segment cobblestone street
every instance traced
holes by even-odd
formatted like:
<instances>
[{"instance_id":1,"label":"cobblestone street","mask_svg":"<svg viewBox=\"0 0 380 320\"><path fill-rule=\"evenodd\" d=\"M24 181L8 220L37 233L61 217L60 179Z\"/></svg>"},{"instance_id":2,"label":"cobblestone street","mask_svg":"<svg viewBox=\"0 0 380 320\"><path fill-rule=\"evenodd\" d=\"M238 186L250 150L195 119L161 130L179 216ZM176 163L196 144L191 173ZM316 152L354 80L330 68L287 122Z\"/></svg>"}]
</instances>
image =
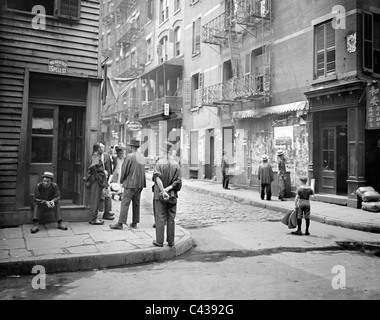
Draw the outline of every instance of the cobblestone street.
<instances>
[{"instance_id":1,"label":"cobblestone street","mask_svg":"<svg viewBox=\"0 0 380 320\"><path fill-rule=\"evenodd\" d=\"M227 222L240 222L247 221L251 222L280 221L284 214L270 210L243 204L222 198L193 191L184 188L179 194L178 206L176 219L178 225L188 229L205 227ZM141 200L143 213L152 212L152 193L148 182L148 186L143 192ZM220 187L216 185L215 188Z\"/></svg>"}]
</instances>

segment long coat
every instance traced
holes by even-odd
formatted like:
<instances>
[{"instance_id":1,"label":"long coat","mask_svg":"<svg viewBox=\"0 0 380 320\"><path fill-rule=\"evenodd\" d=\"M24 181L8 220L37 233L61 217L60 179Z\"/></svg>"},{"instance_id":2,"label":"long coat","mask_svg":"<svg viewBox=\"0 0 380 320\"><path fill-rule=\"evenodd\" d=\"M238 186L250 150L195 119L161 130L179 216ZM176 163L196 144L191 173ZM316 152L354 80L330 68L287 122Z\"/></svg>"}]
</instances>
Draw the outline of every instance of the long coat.
<instances>
[{"instance_id":1,"label":"long coat","mask_svg":"<svg viewBox=\"0 0 380 320\"><path fill-rule=\"evenodd\" d=\"M258 178L260 181L261 179L261 184L271 184L274 179L274 175L273 173L272 166L267 162L265 162L259 165Z\"/></svg>"},{"instance_id":2,"label":"long coat","mask_svg":"<svg viewBox=\"0 0 380 320\"><path fill-rule=\"evenodd\" d=\"M127 155L124 161L121 172L121 177L120 182L124 188L133 189L139 189L146 188L145 161L146 163L144 156L139 152L135 152L137 153L132 153Z\"/></svg>"}]
</instances>

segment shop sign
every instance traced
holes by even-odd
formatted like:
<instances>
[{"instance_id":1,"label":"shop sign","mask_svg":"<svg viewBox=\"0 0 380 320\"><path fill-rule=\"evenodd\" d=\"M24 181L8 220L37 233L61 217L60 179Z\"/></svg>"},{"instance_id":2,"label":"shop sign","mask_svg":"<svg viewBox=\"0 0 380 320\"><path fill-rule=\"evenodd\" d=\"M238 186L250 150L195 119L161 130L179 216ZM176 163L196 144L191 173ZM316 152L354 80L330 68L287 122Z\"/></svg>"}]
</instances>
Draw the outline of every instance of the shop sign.
<instances>
[{"instance_id":1,"label":"shop sign","mask_svg":"<svg viewBox=\"0 0 380 320\"><path fill-rule=\"evenodd\" d=\"M380 90L379 85L377 82L376 84L372 84L369 86L367 88L367 129L372 130L380 129Z\"/></svg>"},{"instance_id":2,"label":"shop sign","mask_svg":"<svg viewBox=\"0 0 380 320\"><path fill-rule=\"evenodd\" d=\"M48 71L54 73L63 74L67 74L67 70L68 66L67 62L62 60L56 59L50 59L48 65Z\"/></svg>"},{"instance_id":3,"label":"shop sign","mask_svg":"<svg viewBox=\"0 0 380 320\"><path fill-rule=\"evenodd\" d=\"M130 122L128 125L129 130L134 131L140 131L142 129L142 125L141 123L137 121L132 121L134 122Z\"/></svg>"}]
</instances>

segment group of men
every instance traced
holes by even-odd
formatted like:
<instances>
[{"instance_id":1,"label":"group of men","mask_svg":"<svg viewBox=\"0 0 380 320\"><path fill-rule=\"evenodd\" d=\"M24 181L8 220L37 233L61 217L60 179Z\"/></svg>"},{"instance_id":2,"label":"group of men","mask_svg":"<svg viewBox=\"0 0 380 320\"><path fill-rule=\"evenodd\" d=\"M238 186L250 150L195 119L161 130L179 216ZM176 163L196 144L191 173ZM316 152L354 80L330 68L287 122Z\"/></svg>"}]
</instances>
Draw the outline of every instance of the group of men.
<instances>
[{"instance_id":1,"label":"group of men","mask_svg":"<svg viewBox=\"0 0 380 320\"><path fill-rule=\"evenodd\" d=\"M115 216L112 212L112 193L110 189L114 188L113 193L118 194L121 201L120 215L117 223L109 225L112 230L121 230L127 223L129 208L132 201L132 221L130 227L135 229L140 221L140 202L141 194L146 185L145 162L144 156L140 151L140 141L132 140L129 144L131 151L124 159L124 150L120 148L115 149L117 156L112 159L110 155L105 153L105 145L97 142L93 147L93 152L88 169L85 183L89 193L90 225L103 225L105 220L114 220ZM162 248L164 244L165 226L167 233L167 242L170 247L174 246L175 232L175 218L177 210L177 203L178 193L181 189L182 185L180 166L173 155L174 145L166 141L160 149L162 153L155 166L153 174L153 212L155 220L156 238L152 244ZM54 174L46 171L43 177L43 181L36 186L34 198L34 226L31 232L35 233L39 231L38 225L40 214L45 211L54 211L58 224L58 229L67 230L66 226L62 224L59 202L61 196L58 185L54 181ZM103 220L98 219L99 211L103 211Z\"/></svg>"}]
</instances>

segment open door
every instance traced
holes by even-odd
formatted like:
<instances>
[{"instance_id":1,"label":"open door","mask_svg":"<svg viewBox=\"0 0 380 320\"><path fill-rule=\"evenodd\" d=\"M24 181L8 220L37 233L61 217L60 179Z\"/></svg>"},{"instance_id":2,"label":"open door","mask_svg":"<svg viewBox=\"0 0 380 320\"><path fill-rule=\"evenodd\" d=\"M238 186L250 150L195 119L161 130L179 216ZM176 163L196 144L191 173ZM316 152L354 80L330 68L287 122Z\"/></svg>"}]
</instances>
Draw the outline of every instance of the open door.
<instances>
[{"instance_id":1,"label":"open door","mask_svg":"<svg viewBox=\"0 0 380 320\"><path fill-rule=\"evenodd\" d=\"M30 205L30 200L34 192L36 184L41 181L41 175L47 171L51 172L57 177L57 170L56 166L57 162L58 130L58 107L43 105L31 105L30 108L29 126L28 124L30 134L28 143L29 157L28 161L29 171L29 185L25 188L26 194L26 205Z\"/></svg>"}]
</instances>

